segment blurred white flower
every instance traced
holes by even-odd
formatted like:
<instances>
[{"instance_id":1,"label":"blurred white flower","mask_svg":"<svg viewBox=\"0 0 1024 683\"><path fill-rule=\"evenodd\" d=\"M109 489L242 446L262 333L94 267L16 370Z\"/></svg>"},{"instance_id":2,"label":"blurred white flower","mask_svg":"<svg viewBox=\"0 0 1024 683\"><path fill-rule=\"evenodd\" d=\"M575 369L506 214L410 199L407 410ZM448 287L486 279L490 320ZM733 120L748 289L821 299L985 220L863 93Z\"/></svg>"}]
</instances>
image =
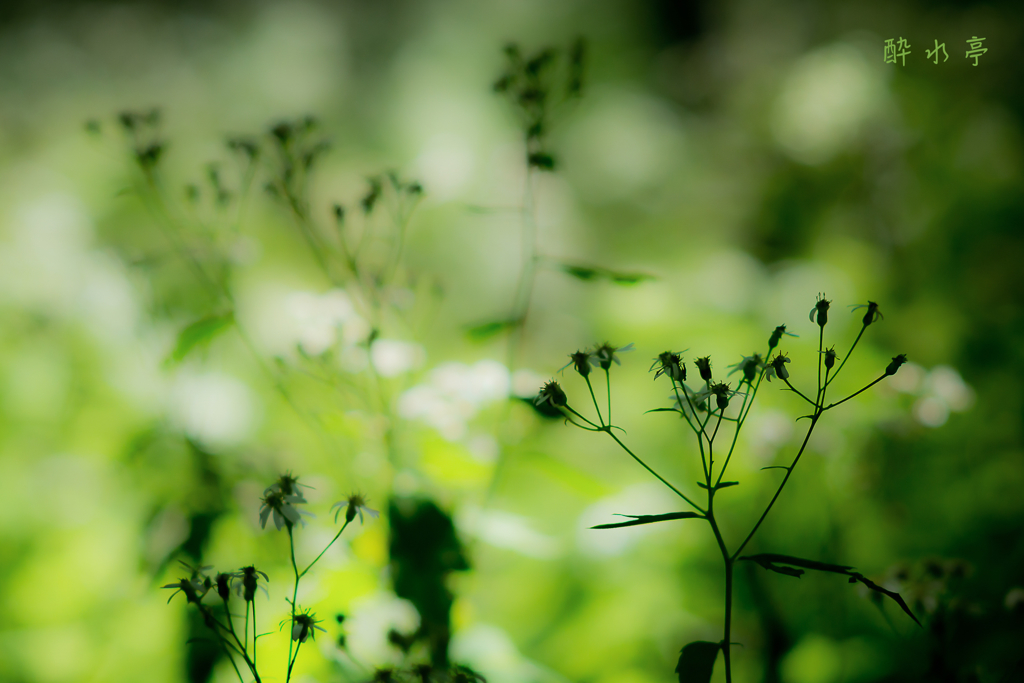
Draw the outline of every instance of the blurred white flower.
<instances>
[{"instance_id":1,"label":"blurred white flower","mask_svg":"<svg viewBox=\"0 0 1024 683\"><path fill-rule=\"evenodd\" d=\"M393 377L416 368L422 364L425 358L425 351L421 345L397 340L383 339L377 339L372 344L370 350L370 359L377 372L384 377Z\"/></svg>"},{"instance_id":2,"label":"blurred white flower","mask_svg":"<svg viewBox=\"0 0 1024 683\"><path fill-rule=\"evenodd\" d=\"M466 433L467 423L486 405L508 398L510 384L509 373L503 364L490 360L482 360L471 366L456 362L445 363L432 370L427 382L413 387L402 394L398 402L398 412L403 418L419 420L433 427L445 438L452 441L461 439Z\"/></svg>"}]
</instances>

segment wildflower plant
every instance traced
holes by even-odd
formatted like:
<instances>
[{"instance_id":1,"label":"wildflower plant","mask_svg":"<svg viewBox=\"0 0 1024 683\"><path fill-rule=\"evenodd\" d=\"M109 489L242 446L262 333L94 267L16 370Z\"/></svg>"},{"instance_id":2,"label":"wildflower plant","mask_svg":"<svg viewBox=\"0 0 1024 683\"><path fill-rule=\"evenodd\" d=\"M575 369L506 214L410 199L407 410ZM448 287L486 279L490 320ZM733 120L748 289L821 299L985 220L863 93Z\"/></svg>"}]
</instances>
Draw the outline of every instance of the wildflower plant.
<instances>
[{"instance_id":1,"label":"wildflower plant","mask_svg":"<svg viewBox=\"0 0 1024 683\"><path fill-rule=\"evenodd\" d=\"M379 366L374 352L378 344L413 344L389 337L416 337L412 308L431 288L405 267L406 242L411 219L425 192L421 184L392 170L367 177L365 192L349 205L338 202L324 204L313 191L314 172L331 146L318 121L310 116L274 122L262 135L240 135L226 138L225 158L206 165L202 182L186 183L180 194L165 162L167 147L160 110L121 113L114 124L127 141L134 169L131 194L143 204L157 229L152 235L137 231L149 257L126 253L124 260L137 263L150 280L158 311L182 326L165 366L172 369L233 333L263 377L321 445L325 457L334 460L343 448L338 430L327 430L321 418L327 412L361 414L387 425L380 440L366 449L380 452L395 466L399 461L395 399L402 386ZM255 238L245 232L260 188L276 210L265 214L304 248L314 273L336 293L340 290L358 323L334 336L335 343L313 353L297 343L293 359L264 357L243 321L236 316L237 285L244 260L237 257L238 245ZM195 607L241 680L261 677L257 655L257 604L269 578L266 572L251 566L207 575L205 568L168 585ZM314 614L297 606L299 583L351 523L379 517L363 494L354 493L331 509L340 528L326 547L305 566L296 555L295 537L313 515L307 511L306 487L289 471L264 489L259 508L259 526L288 534L292 577L287 624L291 635L284 681L290 680L301 645L324 629ZM430 649L431 669L437 677L456 675L447 662L448 637L428 639L426 632L414 635ZM437 601L395 585L396 594L413 602L422 615ZM191 557L199 557L210 534L206 531L178 549ZM326 389L327 409L309 402L308 378ZM366 360L355 371L342 362L349 351ZM432 617L448 630L450 599L444 613ZM429 584L435 592L444 592L443 575ZM216 471L215 460L203 451L204 464ZM102 136L104 127L94 121L87 129ZM240 628L241 609L230 609L240 598L246 607ZM168 277L169 269L184 272L188 277ZM403 544L423 541L406 534ZM392 563L402 549L392 544ZM450 552L450 548L427 548L434 553Z\"/></svg>"},{"instance_id":2,"label":"wildflower plant","mask_svg":"<svg viewBox=\"0 0 1024 683\"><path fill-rule=\"evenodd\" d=\"M771 333L766 351L745 356L731 367L730 375L741 374L734 386L717 378L711 356L697 357L692 362L700 383L688 384L684 352L665 351L657 356L650 368L657 382L663 377L670 383L672 406L647 411L675 413L695 439L703 478L697 484L704 494L688 493L671 483L624 443L620 428L612 422L611 364L619 361L615 354L633 346L613 350L608 343L589 351L572 353L570 364L585 381L590 399L574 405L560 385L553 381L543 386L535 402L557 410L573 425L589 432L605 433L633 459L682 500L689 509L654 515L620 515L627 520L597 525L593 529L612 529L676 520L701 520L707 523L723 559L725 584L723 638L718 642L696 641L682 647L676 671L681 682L709 682L718 653L723 654L726 681L732 682L732 621L735 566L740 562L752 562L769 571L797 578L808 570L842 574L852 583L859 583L879 597L890 597L914 622L920 624L902 597L847 566L768 552L744 554L793 475L815 429L826 413L895 374L907 358L902 354L896 356L876 379L838 401L829 401L829 389L869 326L882 317L877 304L869 301L860 331L840 364L834 347L825 348L825 331L831 302L820 295L810 313L810 320L818 326L817 382L814 390L801 390L792 384L787 366L793 361L779 349L784 336L794 336L781 324ZM783 388L801 399L810 409L806 433L790 464L763 468L785 472L780 484L746 535L739 539L726 539L716 515L717 493L740 482L724 480L736 449L739 434L747 420L763 380L781 381ZM597 362L605 372L606 400L598 401L588 360ZM584 415L592 405L593 416Z\"/></svg>"},{"instance_id":3,"label":"wildflower plant","mask_svg":"<svg viewBox=\"0 0 1024 683\"><path fill-rule=\"evenodd\" d=\"M210 574L212 566L192 567L182 561L182 565L191 575L162 587L174 590L168 602L180 592L184 594L187 603L195 606L240 680L244 683L241 662L256 682L262 681L258 667L257 640L265 634L259 634L257 624L257 594L260 589L270 598L264 584L270 580L268 574L250 564L237 570ZM304 525L303 516L311 514L296 507L307 502L301 494L298 478L288 472L265 490L260 514L261 526L265 529L268 518L272 513L278 531L285 529L288 535L293 581L291 598L286 600L290 607L290 615L281 625L288 623L290 636L285 681L290 681L301 645L308 639L315 639L315 631L327 632L310 609L300 610L296 603L300 581L310 571L359 514L361 523L363 510L376 518L377 512L367 508L365 498L355 494L335 505L344 506L347 511L341 527L320 553L301 570L296 558L294 533L297 525ZM241 638L238 633L232 608L233 595L246 603Z\"/></svg>"}]
</instances>

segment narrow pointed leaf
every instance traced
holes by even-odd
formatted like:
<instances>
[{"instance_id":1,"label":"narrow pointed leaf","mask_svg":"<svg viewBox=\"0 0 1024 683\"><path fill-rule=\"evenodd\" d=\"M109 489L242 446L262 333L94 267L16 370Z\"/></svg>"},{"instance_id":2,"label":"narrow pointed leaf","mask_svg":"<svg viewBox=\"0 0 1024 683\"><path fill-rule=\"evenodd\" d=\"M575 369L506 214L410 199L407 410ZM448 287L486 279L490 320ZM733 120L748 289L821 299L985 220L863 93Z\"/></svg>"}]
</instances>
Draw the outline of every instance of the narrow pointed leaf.
<instances>
[{"instance_id":1,"label":"narrow pointed leaf","mask_svg":"<svg viewBox=\"0 0 1024 683\"><path fill-rule=\"evenodd\" d=\"M168 360L169 363L179 363L196 347L208 344L217 336L234 323L233 311L226 314L206 317L190 324L179 333L175 348Z\"/></svg>"},{"instance_id":2,"label":"narrow pointed leaf","mask_svg":"<svg viewBox=\"0 0 1024 683\"><path fill-rule=\"evenodd\" d=\"M767 564L781 564L815 570L851 575L852 567L825 563L784 555L767 553L751 556L744 556L739 559L744 560L753 561L763 566Z\"/></svg>"},{"instance_id":3,"label":"narrow pointed leaf","mask_svg":"<svg viewBox=\"0 0 1024 683\"><path fill-rule=\"evenodd\" d=\"M467 337L473 341L481 342L509 330L513 329L519 325L521 321L518 319L511 319L488 322L465 329Z\"/></svg>"},{"instance_id":4,"label":"narrow pointed leaf","mask_svg":"<svg viewBox=\"0 0 1024 683\"><path fill-rule=\"evenodd\" d=\"M853 573L853 578L862 583L870 589L878 593L886 595L896 602L907 615L919 626L921 626L920 622L912 612L909 607L899 593L888 590L876 584L858 573Z\"/></svg>"},{"instance_id":5,"label":"narrow pointed leaf","mask_svg":"<svg viewBox=\"0 0 1024 683\"><path fill-rule=\"evenodd\" d=\"M727 482L722 482L715 486L716 490L729 487L738 485L740 482L732 481Z\"/></svg>"},{"instance_id":6,"label":"narrow pointed leaf","mask_svg":"<svg viewBox=\"0 0 1024 683\"><path fill-rule=\"evenodd\" d=\"M652 409L644 412L646 413L659 412L673 412L677 413L682 414L682 411L674 408L659 408L655 409Z\"/></svg>"},{"instance_id":7,"label":"narrow pointed leaf","mask_svg":"<svg viewBox=\"0 0 1024 683\"><path fill-rule=\"evenodd\" d=\"M709 683L711 679L718 652L721 648L721 644L704 641L695 641L682 648L677 666L675 670L678 675L679 683Z\"/></svg>"},{"instance_id":8,"label":"narrow pointed leaf","mask_svg":"<svg viewBox=\"0 0 1024 683\"><path fill-rule=\"evenodd\" d=\"M630 518L629 521L617 523L604 524L591 527L593 529L604 529L619 528L653 523L657 522L681 519L703 518L703 516L695 512L676 512L657 515L617 515Z\"/></svg>"},{"instance_id":9,"label":"narrow pointed leaf","mask_svg":"<svg viewBox=\"0 0 1024 683\"><path fill-rule=\"evenodd\" d=\"M564 272L578 279L586 281L592 280L599 276L599 269L592 267L563 264L562 268Z\"/></svg>"}]
</instances>

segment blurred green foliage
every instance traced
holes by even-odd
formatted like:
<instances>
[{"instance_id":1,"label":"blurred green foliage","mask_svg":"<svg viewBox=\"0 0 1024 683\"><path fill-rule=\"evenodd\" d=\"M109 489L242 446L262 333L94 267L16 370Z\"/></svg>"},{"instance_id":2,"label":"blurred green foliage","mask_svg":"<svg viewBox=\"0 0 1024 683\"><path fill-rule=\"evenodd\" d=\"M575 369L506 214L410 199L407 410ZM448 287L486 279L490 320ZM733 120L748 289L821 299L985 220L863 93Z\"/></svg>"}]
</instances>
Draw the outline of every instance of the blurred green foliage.
<instances>
[{"instance_id":1,"label":"blurred green foliage","mask_svg":"<svg viewBox=\"0 0 1024 683\"><path fill-rule=\"evenodd\" d=\"M519 272L525 163L521 123L491 87L508 64L501 47L517 40L528 54L587 36L584 95L542 139L555 167L534 188L540 266L512 380L535 391L575 350L606 340L639 348L614 374L616 415L635 447L674 482L696 481L700 462L667 416L642 414L668 402L646 372L650 359L669 347L729 365L787 322L795 360L817 351L806 311L821 290L833 298L836 342L858 327L845 305L878 300L886 319L873 327L837 392L879 372L898 351L911 358L890 389L857 400L820 434L752 549L845 564L904 595L924 628L830 575L786 578L746 562L737 571L735 675L741 681L1012 681L1022 676L1024 523L1024 230L1024 9L1017 3L540 3L400 2L377 3L4 3L0 19L0 679L14 682L203 680L211 657L185 641L202 629L156 587L174 579L179 555L233 569L251 562L272 572L262 622L270 632L287 613L287 538L258 529L262 489L289 467L313 485L307 553L322 548L330 503L358 488L377 501L419 500L439 511L440 544L406 562L391 546L402 525L368 522L324 558L300 603L344 618L299 661L299 677L331 681L404 661L387 632L408 636L450 611L451 657L498 681L669 682L683 643L719 638L721 578L712 538L688 523L590 531L615 513L662 514L666 498L624 454L519 403L492 400L507 337L481 321L510 322ZM334 225L333 203L344 203L354 233L369 179L392 167L421 183L425 198L408 227L403 270L386 310L403 312L359 329L355 293L339 296L283 204L249 182L247 148L223 142L267 138L274 123L310 115L328 141L308 189L308 213L322 226ZM770 469L794 450L796 399L773 388L752 416L749 435L739 448L725 533L741 534L778 481ZM159 189L191 236L183 251L211 265L212 288L167 241L159 211L141 199L132 145L161 173ZM422 347L382 347L412 361L376 386L366 372L369 327ZM132 140L112 115L155 108L154 137ZM883 40L903 36L912 44L905 68L882 62ZM961 56L971 36L985 36L988 50L976 68ZM266 636L266 658L281 658L288 634ZM447 605L430 607L417 598L428 581ZM935 38L947 44L949 62L924 59ZM567 371L563 385L571 400L587 388ZM814 376L794 362L794 383ZM216 681L235 675L220 662Z\"/></svg>"}]
</instances>

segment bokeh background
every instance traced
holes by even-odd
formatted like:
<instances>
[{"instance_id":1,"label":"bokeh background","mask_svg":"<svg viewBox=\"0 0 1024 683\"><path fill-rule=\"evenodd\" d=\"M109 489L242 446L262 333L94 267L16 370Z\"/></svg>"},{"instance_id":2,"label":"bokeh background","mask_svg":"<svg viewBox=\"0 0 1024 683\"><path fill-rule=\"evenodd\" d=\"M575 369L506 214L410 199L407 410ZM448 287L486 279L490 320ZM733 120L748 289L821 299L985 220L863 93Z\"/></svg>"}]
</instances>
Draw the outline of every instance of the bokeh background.
<instances>
[{"instance_id":1,"label":"bokeh background","mask_svg":"<svg viewBox=\"0 0 1024 683\"><path fill-rule=\"evenodd\" d=\"M165 604L180 558L232 569L254 562L272 576L260 614L266 661L282 661L289 571L285 535L258 527L259 497L283 469L300 475L317 518L299 533L298 554L312 558L334 531L329 505L358 489L387 514L390 501L430 500L455 522L448 562L434 577L451 591L451 656L497 681L669 682L682 644L721 638L722 568L709 530L694 522L594 532L615 513L650 514L675 510L675 500L609 440L539 416L523 400L578 350L601 340L637 347L612 374L615 416L632 448L683 490L694 491L700 465L685 427L650 409L668 405L665 384L651 382L650 359L667 348L712 357L717 371L759 349L780 322L801 337L786 340L797 385L812 384L817 347L807 313L820 291L834 301L826 338L842 355L860 326L846 306L876 300L886 319L871 327L846 368L838 391L858 389L902 351L912 360L897 376L829 415L751 549L848 564L905 595L924 627L832 575L785 577L750 566L738 570L734 657L737 680L806 683L889 680L1020 681L1024 608L1024 384L1024 165L1024 8L1018 3L730 2L7 2L0 10L0 679L13 682L233 680L232 669L184 641L202 632L180 598ZM368 177L391 168L422 183L424 195L409 225L401 283L391 293L405 323L381 326L375 340L353 306L354 294L323 277L286 211L254 183L239 213L240 168L223 144L227 134L263 135L274 122L314 114L331 147L314 172L310 207L326 226L332 201L357 209ZM376 666L403 662L386 633L417 628L417 609L394 593L396 544L386 515L352 529L303 584L299 602L323 616L327 630L298 660L298 681L367 680ZM503 45L565 50L578 35L588 39L583 95L557 112L547 142L557 168L534 176L539 265L529 319L510 356L506 334L474 342L465 330L509 315L520 268L526 167L519 121L491 86L504 68ZM162 191L188 230L213 230L231 268L235 316L248 338L227 331L174 360L180 331L195 320L221 313L161 235L160 219L139 196L139 172L116 114L160 107ZM742 484L720 494L725 531L734 546L779 478L764 466L788 462L800 440L800 400L771 386L760 395L729 472ZM563 272L565 262L654 276L629 286ZM911 46L904 65L883 62L884 39L903 37ZM219 208L205 169L216 161L233 200ZM573 405L586 407L586 387L569 369L560 377ZM986 38L978 67L964 53L973 36ZM937 38L950 57L936 65L925 55Z\"/></svg>"}]
</instances>

